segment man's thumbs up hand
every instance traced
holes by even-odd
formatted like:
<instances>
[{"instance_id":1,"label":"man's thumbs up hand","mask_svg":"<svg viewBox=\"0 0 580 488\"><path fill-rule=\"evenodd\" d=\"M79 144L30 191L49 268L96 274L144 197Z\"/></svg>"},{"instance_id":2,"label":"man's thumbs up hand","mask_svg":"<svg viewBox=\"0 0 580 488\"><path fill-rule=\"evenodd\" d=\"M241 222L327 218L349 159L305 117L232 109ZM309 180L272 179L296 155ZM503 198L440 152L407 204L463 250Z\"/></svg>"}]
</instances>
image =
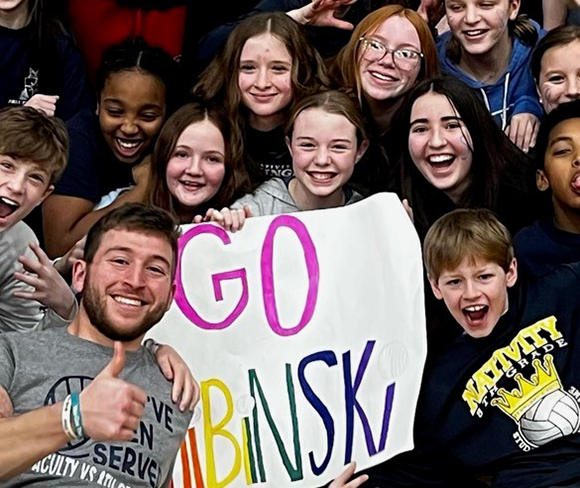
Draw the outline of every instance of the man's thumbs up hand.
<instances>
[{"instance_id":1,"label":"man's thumbs up hand","mask_svg":"<svg viewBox=\"0 0 580 488\"><path fill-rule=\"evenodd\" d=\"M122 343L117 341L114 345L113 357L86 389L80 394L80 403L83 428L87 436L95 440L105 440L130 441L134 436L144 411L147 395L143 390L120 379L119 376L125 364L125 352Z\"/></svg>"},{"instance_id":2,"label":"man's thumbs up hand","mask_svg":"<svg viewBox=\"0 0 580 488\"><path fill-rule=\"evenodd\" d=\"M125 364L125 352L122 343L119 341L114 341L114 350L113 357L107 365L99 374L95 379L100 378L118 378Z\"/></svg>"}]
</instances>

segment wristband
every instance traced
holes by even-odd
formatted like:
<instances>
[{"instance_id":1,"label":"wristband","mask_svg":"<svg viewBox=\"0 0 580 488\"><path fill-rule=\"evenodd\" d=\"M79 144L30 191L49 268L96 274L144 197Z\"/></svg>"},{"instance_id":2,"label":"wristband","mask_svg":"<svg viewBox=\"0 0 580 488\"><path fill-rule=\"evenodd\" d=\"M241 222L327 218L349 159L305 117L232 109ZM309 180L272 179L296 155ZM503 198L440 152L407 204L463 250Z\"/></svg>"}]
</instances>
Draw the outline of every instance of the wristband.
<instances>
[{"instance_id":1,"label":"wristband","mask_svg":"<svg viewBox=\"0 0 580 488\"><path fill-rule=\"evenodd\" d=\"M72 402L71 395L69 395L64 399L61 417L61 420L63 429L69 440L73 441L77 440L75 431L73 427L71 422L71 418Z\"/></svg>"},{"instance_id":2,"label":"wristband","mask_svg":"<svg viewBox=\"0 0 580 488\"><path fill-rule=\"evenodd\" d=\"M70 395L71 401L71 407L72 413L71 418L72 428L74 431L76 438L75 440L79 440L85 437L84 429L82 423L82 418L80 406L80 398L79 394L75 392Z\"/></svg>"},{"instance_id":3,"label":"wristband","mask_svg":"<svg viewBox=\"0 0 580 488\"><path fill-rule=\"evenodd\" d=\"M161 346L163 344L157 343L153 338L149 338L144 341L143 346L148 350L155 356L158 350Z\"/></svg>"}]
</instances>

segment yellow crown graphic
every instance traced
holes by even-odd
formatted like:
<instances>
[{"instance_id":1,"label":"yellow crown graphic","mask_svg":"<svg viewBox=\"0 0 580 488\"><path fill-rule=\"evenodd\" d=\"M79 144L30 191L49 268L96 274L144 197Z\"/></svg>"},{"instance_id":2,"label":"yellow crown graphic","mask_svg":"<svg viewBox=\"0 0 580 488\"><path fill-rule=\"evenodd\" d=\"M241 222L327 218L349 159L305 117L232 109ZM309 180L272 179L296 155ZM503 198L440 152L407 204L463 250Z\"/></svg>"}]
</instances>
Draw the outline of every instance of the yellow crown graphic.
<instances>
[{"instance_id":1,"label":"yellow crown graphic","mask_svg":"<svg viewBox=\"0 0 580 488\"><path fill-rule=\"evenodd\" d=\"M532 364L535 371L532 375L529 380L525 379L521 373L516 374L514 378L520 386L509 392L503 388L499 388L498 397L492 400L491 404L498 407L517 422L519 421L522 416L534 403L550 393L562 387L558 374L554 366L552 355L546 354L544 366L539 359L532 360Z\"/></svg>"}]
</instances>

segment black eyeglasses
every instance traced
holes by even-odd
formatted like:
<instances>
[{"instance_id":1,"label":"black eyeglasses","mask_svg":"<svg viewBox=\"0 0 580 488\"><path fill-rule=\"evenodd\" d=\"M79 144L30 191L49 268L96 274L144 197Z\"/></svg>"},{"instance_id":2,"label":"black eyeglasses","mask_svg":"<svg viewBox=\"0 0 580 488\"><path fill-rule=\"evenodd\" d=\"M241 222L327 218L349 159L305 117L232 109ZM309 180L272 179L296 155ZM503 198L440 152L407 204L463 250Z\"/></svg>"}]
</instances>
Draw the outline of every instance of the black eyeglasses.
<instances>
[{"instance_id":1,"label":"black eyeglasses","mask_svg":"<svg viewBox=\"0 0 580 488\"><path fill-rule=\"evenodd\" d=\"M363 56L370 61L378 61L384 58L387 53L392 53L393 61L398 68L407 70L416 67L416 66L424 56L423 53L407 48L395 49L396 50L389 49L376 39L361 37L359 40L362 44L365 50Z\"/></svg>"}]
</instances>

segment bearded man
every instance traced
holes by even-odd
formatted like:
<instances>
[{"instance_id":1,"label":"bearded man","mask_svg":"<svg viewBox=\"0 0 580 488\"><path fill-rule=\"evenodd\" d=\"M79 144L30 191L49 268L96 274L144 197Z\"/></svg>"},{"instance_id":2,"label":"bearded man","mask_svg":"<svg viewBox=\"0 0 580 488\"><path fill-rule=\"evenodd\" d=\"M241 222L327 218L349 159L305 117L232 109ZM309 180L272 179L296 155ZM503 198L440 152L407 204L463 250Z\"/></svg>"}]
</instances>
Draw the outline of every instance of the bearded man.
<instances>
[{"instance_id":1,"label":"bearded man","mask_svg":"<svg viewBox=\"0 0 580 488\"><path fill-rule=\"evenodd\" d=\"M87 236L84 260L76 262L73 271L73 286L82 293L78 314L68 327L27 334L8 333L0 336L0 479L2 487L23 486L69 486L152 487L169 486L175 458L192 416L189 410L183 412L172 406L171 395L172 385L163 376L152 353L140 345L145 333L159 321L169 307L173 297L177 250L178 228L173 217L163 210L140 204L128 204L111 212L96 223Z\"/></svg>"}]
</instances>

